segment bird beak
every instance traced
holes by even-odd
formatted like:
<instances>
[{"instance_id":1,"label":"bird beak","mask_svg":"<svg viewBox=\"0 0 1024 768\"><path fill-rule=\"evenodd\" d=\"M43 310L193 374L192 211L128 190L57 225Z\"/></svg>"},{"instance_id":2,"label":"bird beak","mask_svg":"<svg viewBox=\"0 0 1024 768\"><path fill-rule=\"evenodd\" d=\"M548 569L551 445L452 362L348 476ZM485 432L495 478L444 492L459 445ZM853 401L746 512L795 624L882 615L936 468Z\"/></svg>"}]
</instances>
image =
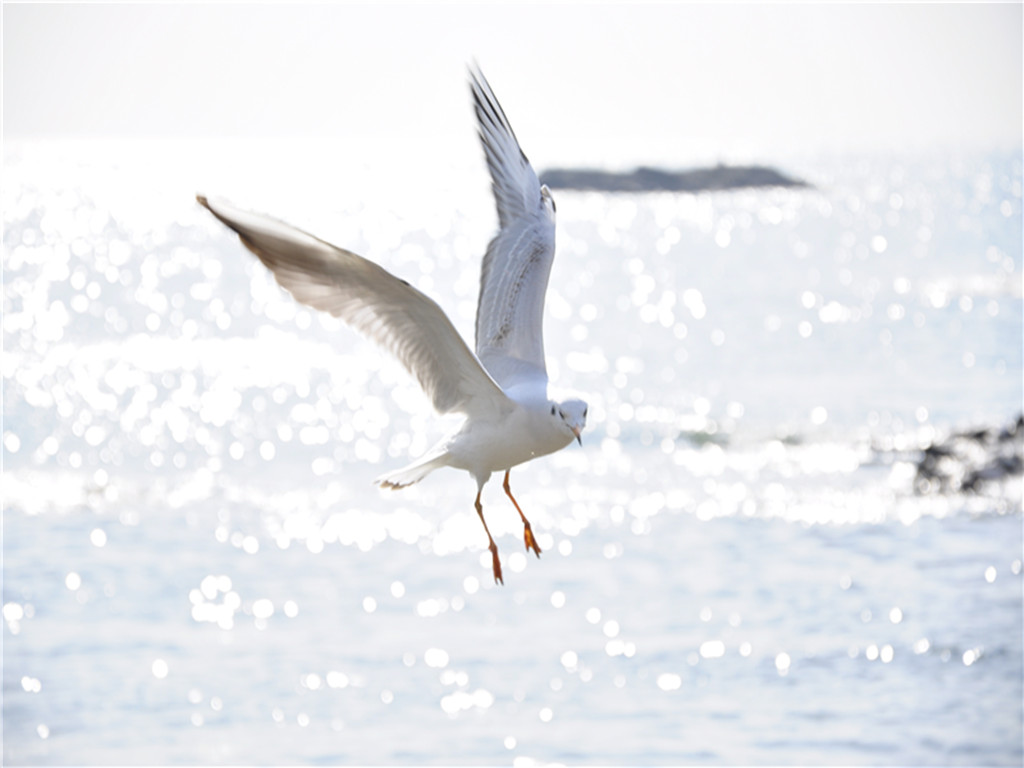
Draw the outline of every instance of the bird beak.
<instances>
[{"instance_id":1,"label":"bird beak","mask_svg":"<svg viewBox=\"0 0 1024 768\"><path fill-rule=\"evenodd\" d=\"M574 434L579 445L582 446L581 434L581 430L577 428L573 427L572 430L573 434Z\"/></svg>"}]
</instances>

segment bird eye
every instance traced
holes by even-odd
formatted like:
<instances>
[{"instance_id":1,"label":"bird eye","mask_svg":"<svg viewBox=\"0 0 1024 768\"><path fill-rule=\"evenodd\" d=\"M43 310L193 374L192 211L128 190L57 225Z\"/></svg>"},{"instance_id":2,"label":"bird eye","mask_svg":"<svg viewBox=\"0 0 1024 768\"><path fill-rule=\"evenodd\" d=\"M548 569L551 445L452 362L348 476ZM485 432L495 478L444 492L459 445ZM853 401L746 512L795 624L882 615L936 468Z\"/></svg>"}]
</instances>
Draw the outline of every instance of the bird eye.
<instances>
[{"instance_id":1,"label":"bird eye","mask_svg":"<svg viewBox=\"0 0 1024 768\"><path fill-rule=\"evenodd\" d=\"M556 412L556 407L553 405L552 404L551 411L551 415L554 416Z\"/></svg>"},{"instance_id":2,"label":"bird eye","mask_svg":"<svg viewBox=\"0 0 1024 768\"><path fill-rule=\"evenodd\" d=\"M588 409L586 408L585 407L583 414L584 418L588 417L587 416Z\"/></svg>"}]
</instances>

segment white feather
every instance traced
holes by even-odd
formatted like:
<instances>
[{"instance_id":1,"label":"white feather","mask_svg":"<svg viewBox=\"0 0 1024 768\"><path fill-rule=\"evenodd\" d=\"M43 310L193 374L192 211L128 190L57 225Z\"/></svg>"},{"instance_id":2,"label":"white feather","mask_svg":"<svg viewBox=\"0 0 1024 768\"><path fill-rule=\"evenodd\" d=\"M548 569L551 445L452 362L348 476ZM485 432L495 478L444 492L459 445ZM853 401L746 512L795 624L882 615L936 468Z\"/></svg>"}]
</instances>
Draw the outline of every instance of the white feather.
<instances>
[{"instance_id":1,"label":"white feather","mask_svg":"<svg viewBox=\"0 0 1024 768\"><path fill-rule=\"evenodd\" d=\"M509 122L482 73L474 70L471 74L471 88L480 135L492 181L500 228L488 247L483 260L476 324L476 353L493 378L505 388L529 378L544 386L547 381L542 329L544 301L555 249L554 207L548 190L540 185L537 176L519 145Z\"/></svg>"},{"instance_id":2,"label":"white feather","mask_svg":"<svg viewBox=\"0 0 1024 768\"><path fill-rule=\"evenodd\" d=\"M416 379L439 413L459 412L471 415L509 409L512 404L475 357L443 311L432 299L377 265L353 253L334 246L283 222L199 196L197 200L240 236L243 243L271 270L277 281L299 301L340 318L393 354Z\"/></svg>"}]
</instances>

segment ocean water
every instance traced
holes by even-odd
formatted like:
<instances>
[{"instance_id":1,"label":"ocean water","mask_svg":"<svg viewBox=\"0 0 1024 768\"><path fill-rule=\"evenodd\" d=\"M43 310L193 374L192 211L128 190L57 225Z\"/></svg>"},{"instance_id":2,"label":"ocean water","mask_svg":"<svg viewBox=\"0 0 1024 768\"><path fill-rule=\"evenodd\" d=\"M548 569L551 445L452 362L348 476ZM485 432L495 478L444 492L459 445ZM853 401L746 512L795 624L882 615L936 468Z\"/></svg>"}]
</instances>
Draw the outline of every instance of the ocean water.
<instances>
[{"instance_id":1,"label":"ocean water","mask_svg":"<svg viewBox=\"0 0 1024 768\"><path fill-rule=\"evenodd\" d=\"M592 405L583 443L515 470L511 482L545 552L539 560L524 551L518 517L495 481L484 490L484 507L504 561L505 586L494 586L469 476L445 469L404 492L379 491L370 480L424 450L445 430L402 370L341 324L294 304L230 234L192 201L194 191L225 192L372 258L437 299L471 338L479 258L495 225L483 165L474 154L435 195L396 187L393 173L353 162L316 187L287 177L311 163L303 148L218 169L182 144L99 147L85 144L7 146L4 163L3 406L3 757L5 764L702 764L1019 765L1022 760L1022 485L1019 469L996 473L970 490L921 475L925 450L968 430L990 429L990 442L962 437L944 466L955 476L1021 451L1008 433L1022 409L1021 156L800 158L782 169L811 181L811 189L632 195L557 192L559 248L547 303L546 342L554 384L583 395Z\"/></svg>"}]
</instances>

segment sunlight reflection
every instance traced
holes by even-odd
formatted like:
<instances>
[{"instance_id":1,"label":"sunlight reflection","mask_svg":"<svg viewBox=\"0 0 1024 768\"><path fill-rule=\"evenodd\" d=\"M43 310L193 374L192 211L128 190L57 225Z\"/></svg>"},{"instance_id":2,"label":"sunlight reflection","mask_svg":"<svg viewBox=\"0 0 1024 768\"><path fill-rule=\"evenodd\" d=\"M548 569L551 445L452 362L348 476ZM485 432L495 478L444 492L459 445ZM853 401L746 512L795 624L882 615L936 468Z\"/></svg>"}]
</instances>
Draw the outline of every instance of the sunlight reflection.
<instances>
[{"instance_id":1,"label":"sunlight reflection","mask_svg":"<svg viewBox=\"0 0 1024 768\"><path fill-rule=\"evenodd\" d=\"M153 661L151 667L151 671L154 677L158 679L165 679L169 673L169 666L165 660L158 658Z\"/></svg>"},{"instance_id":2,"label":"sunlight reflection","mask_svg":"<svg viewBox=\"0 0 1024 768\"><path fill-rule=\"evenodd\" d=\"M440 703L442 709L450 716L457 716L460 712L475 708L487 710L494 704L494 695L484 689L478 689L472 692L464 691L456 691L443 697Z\"/></svg>"},{"instance_id":3,"label":"sunlight reflection","mask_svg":"<svg viewBox=\"0 0 1024 768\"><path fill-rule=\"evenodd\" d=\"M669 692L680 689L682 683L682 679L678 674L672 673L663 673L658 676L656 682L657 686L663 691Z\"/></svg>"},{"instance_id":4,"label":"sunlight reflection","mask_svg":"<svg viewBox=\"0 0 1024 768\"><path fill-rule=\"evenodd\" d=\"M199 588L192 589L189 594L189 599L192 604L191 613L193 620L199 623L213 623L225 631L234 628L234 616L242 607L241 597L232 588L231 579L224 575L207 575L202 581ZM269 601L255 601L253 612L258 622L272 615L273 608ZM260 616L257 612L262 613L268 612L266 616ZM221 602L216 602L219 595Z\"/></svg>"},{"instance_id":5,"label":"sunlight reflection","mask_svg":"<svg viewBox=\"0 0 1024 768\"><path fill-rule=\"evenodd\" d=\"M440 669L446 667L449 662L449 656L444 650L436 648L429 648L424 654L424 661L430 668Z\"/></svg>"},{"instance_id":6,"label":"sunlight reflection","mask_svg":"<svg viewBox=\"0 0 1024 768\"><path fill-rule=\"evenodd\" d=\"M790 655L784 652L781 652L776 656L774 661L776 670L780 676L784 676L788 674L792 665L792 661Z\"/></svg>"},{"instance_id":7,"label":"sunlight reflection","mask_svg":"<svg viewBox=\"0 0 1024 768\"><path fill-rule=\"evenodd\" d=\"M721 658L725 653L725 643L719 640L710 640L701 644L699 651L701 657L706 659Z\"/></svg>"}]
</instances>

